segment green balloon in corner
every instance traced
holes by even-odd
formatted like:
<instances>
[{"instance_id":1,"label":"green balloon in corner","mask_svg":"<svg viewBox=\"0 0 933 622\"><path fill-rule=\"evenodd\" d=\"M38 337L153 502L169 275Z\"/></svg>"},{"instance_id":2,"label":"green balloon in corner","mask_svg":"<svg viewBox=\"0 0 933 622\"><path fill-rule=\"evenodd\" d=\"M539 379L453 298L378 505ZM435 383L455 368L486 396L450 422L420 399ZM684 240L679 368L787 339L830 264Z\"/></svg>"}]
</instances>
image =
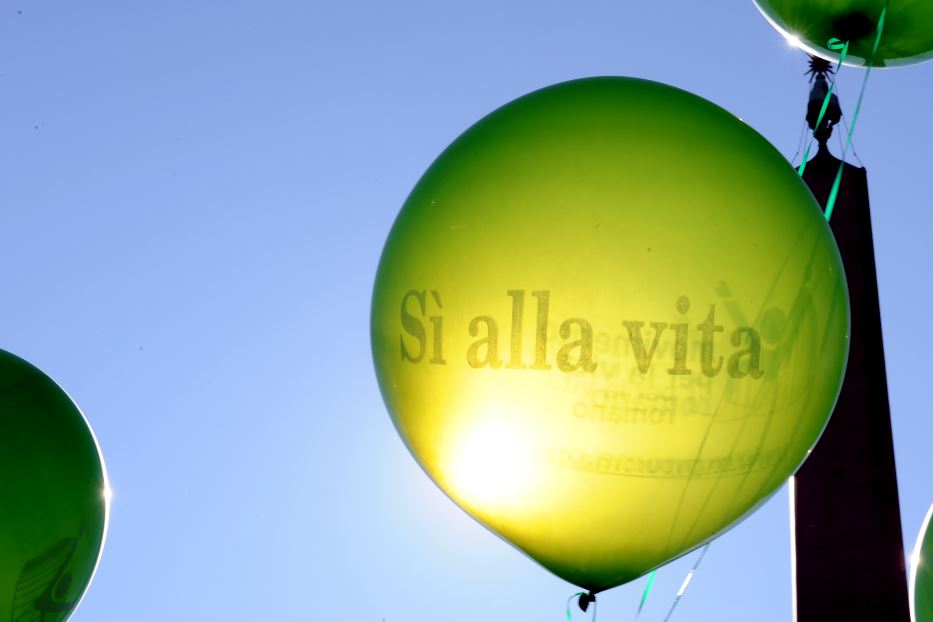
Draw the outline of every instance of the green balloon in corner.
<instances>
[{"instance_id":1,"label":"green balloon in corner","mask_svg":"<svg viewBox=\"0 0 933 622\"><path fill-rule=\"evenodd\" d=\"M930 526L933 515L933 505L931 505L921 528L911 561L911 576L910 599L912 618L914 622L933 622L933 530Z\"/></svg>"},{"instance_id":2,"label":"green balloon in corner","mask_svg":"<svg viewBox=\"0 0 933 622\"><path fill-rule=\"evenodd\" d=\"M91 581L102 550L108 517L108 489L106 472L96 440L85 418L64 390L40 370L14 355L0 350L0 622L62 622L71 615Z\"/></svg>"},{"instance_id":3,"label":"green balloon in corner","mask_svg":"<svg viewBox=\"0 0 933 622\"><path fill-rule=\"evenodd\" d=\"M831 39L850 43L844 64L856 66L866 65L877 39L878 48L874 56L873 66L882 67L913 64L933 59L933 0L754 0L760 11L788 40L797 41L808 52L827 59L838 60L839 50L830 48L828 44ZM878 24L884 11L884 20L880 41L878 37Z\"/></svg>"}]
</instances>

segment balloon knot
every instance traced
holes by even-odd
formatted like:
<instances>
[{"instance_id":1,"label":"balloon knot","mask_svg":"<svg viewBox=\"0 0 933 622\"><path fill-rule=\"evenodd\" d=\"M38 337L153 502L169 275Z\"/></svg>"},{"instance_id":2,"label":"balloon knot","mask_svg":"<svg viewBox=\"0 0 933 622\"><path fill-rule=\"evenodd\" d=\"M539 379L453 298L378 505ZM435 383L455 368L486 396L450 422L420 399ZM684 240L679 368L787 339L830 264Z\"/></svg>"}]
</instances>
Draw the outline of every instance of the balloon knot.
<instances>
[{"instance_id":1,"label":"balloon knot","mask_svg":"<svg viewBox=\"0 0 933 622\"><path fill-rule=\"evenodd\" d=\"M586 612L590 604L596 602L596 595L592 592L588 592L579 596L578 600L578 604L580 608L583 612Z\"/></svg>"}]
</instances>

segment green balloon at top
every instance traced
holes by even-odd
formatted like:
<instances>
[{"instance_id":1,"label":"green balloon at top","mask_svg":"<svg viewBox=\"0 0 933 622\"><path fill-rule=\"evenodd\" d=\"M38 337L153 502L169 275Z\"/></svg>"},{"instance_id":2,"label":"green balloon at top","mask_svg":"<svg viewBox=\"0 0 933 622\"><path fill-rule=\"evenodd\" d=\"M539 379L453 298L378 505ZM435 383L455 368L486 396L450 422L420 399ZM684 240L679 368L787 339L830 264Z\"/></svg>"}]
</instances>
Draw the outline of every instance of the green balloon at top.
<instances>
[{"instance_id":1,"label":"green balloon at top","mask_svg":"<svg viewBox=\"0 0 933 622\"><path fill-rule=\"evenodd\" d=\"M911 585L910 592L912 613L914 622L933 622L933 531L930 527L933 514L933 506L931 506L920 531L911 562Z\"/></svg>"},{"instance_id":2,"label":"green balloon at top","mask_svg":"<svg viewBox=\"0 0 933 622\"><path fill-rule=\"evenodd\" d=\"M9 353L0 350L0 622L61 622L70 616L86 589L95 570L104 541L108 514L107 479L97 443L83 415L65 392L37 368Z\"/></svg>"},{"instance_id":3,"label":"green balloon at top","mask_svg":"<svg viewBox=\"0 0 933 622\"><path fill-rule=\"evenodd\" d=\"M866 65L876 41L879 21L886 6L882 35L872 65L879 67L912 64L929 60L933 55L933 0L754 0L757 6L773 25L790 40L799 42L808 52L827 59L838 60L840 51L828 48L828 42L834 38L850 44L844 64L856 66Z\"/></svg>"}]
</instances>

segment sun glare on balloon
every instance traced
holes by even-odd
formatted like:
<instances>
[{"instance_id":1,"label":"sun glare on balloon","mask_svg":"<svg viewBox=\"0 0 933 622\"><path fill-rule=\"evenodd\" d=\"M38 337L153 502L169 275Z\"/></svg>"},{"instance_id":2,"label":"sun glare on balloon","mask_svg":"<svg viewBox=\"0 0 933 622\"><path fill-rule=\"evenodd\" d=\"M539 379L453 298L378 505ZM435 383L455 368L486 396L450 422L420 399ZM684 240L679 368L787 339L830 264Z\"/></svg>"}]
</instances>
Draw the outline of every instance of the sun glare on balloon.
<instances>
[{"instance_id":1,"label":"sun glare on balloon","mask_svg":"<svg viewBox=\"0 0 933 622\"><path fill-rule=\"evenodd\" d=\"M527 493L530 482L532 452L530 448L530 439L513 424L493 416L482 421L460 436L451 454L448 472L449 481L453 491L466 503L482 508L515 504L519 502Z\"/></svg>"},{"instance_id":2,"label":"sun glare on balloon","mask_svg":"<svg viewBox=\"0 0 933 622\"><path fill-rule=\"evenodd\" d=\"M796 35L791 34L787 34L786 39L788 44L792 47L798 49L802 49L802 42L800 38Z\"/></svg>"}]
</instances>

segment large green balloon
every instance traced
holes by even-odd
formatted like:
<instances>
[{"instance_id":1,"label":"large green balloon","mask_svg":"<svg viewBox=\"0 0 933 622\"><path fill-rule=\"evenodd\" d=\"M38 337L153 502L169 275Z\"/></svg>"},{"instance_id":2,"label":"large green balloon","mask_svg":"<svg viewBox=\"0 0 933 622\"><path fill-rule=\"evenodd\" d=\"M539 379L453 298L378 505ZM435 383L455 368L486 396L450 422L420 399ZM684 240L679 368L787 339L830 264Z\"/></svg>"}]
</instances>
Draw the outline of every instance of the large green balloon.
<instances>
[{"instance_id":1,"label":"large green balloon","mask_svg":"<svg viewBox=\"0 0 933 622\"><path fill-rule=\"evenodd\" d=\"M912 64L933 58L933 0L754 0L759 9L772 24L789 39L797 41L810 53L833 60L839 60L839 50L828 49L828 41L833 38L850 42L845 65L865 65L870 57L877 38L877 27L884 5L888 4L881 39L872 65L879 67Z\"/></svg>"},{"instance_id":2,"label":"large green balloon","mask_svg":"<svg viewBox=\"0 0 933 622\"><path fill-rule=\"evenodd\" d=\"M0 622L59 622L68 618L91 580L103 545L108 512L106 475L95 439L84 417L66 393L38 369L11 354L0 351Z\"/></svg>"},{"instance_id":3,"label":"large green balloon","mask_svg":"<svg viewBox=\"0 0 933 622\"><path fill-rule=\"evenodd\" d=\"M911 585L910 589L911 607L914 622L933 622L933 531L930 527L933 516L933 506L931 506L920 530L911 562Z\"/></svg>"},{"instance_id":4,"label":"large green balloon","mask_svg":"<svg viewBox=\"0 0 933 622\"><path fill-rule=\"evenodd\" d=\"M401 437L427 474L468 513L556 574L582 587L598 591L629 581L713 538L762 503L797 469L820 435L837 397L847 357L848 297L838 250L815 200L784 158L753 129L708 101L674 88L635 78L594 78L560 84L525 96L490 114L459 137L429 168L406 201L386 242L375 283L371 322L375 368L385 402Z\"/></svg>"}]
</instances>

